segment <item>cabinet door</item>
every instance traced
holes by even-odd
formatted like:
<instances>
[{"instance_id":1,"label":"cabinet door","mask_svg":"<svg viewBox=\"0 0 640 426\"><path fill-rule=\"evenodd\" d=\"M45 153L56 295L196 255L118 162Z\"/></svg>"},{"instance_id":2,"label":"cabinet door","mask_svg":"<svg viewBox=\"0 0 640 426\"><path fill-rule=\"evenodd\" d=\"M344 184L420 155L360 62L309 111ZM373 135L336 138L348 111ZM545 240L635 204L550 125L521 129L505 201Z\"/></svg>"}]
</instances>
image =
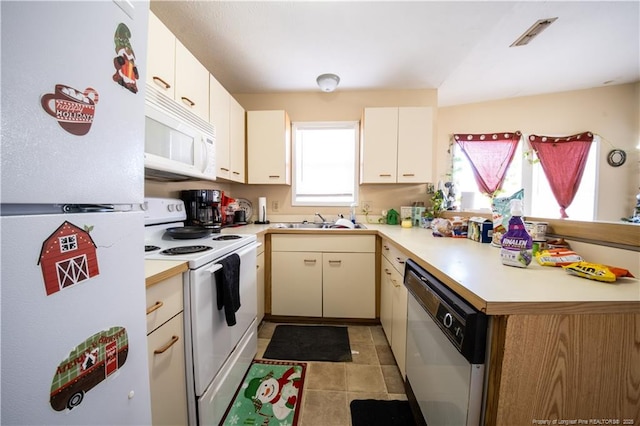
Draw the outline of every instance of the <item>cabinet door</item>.
<instances>
[{"instance_id":1,"label":"cabinet door","mask_svg":"<svg viewBox=\"0 0 640 426\"><path fill-rule=\"evenodd\" d=\"M361 183L395 183L397 174L397 153L398 131L398 107L386 107L384 108L365 108L363 120L363 134L361 138Z\"/></svg>"},{"instance_id":2,"label":"cabinet door","mask_svg":"<svg viewBox=\"0 0 640 426\"><path fill-rule=\"evenodd\" d=\"M175 46L175 100L183 106L194 113L205 121L209 122L209 72L185 46L180 41L176 39Z\"/></svg>"},{"instance_id":3,"label":"cabinet door","mask_svg":"<svg viewBox=\"0 0 640 426\"><path fill-rule=\"evenodd\" d=\"M166 26L150 11L149 14L148 39L147 69L146 78L147 82L153 85L164 92L169 98L174 99L175 89L175 46L176 38Z\"/></svg>"},{"instance_id":4,"label":"cabinet door","mask_svg":"<svg viewBox=\"0 0 640 426\"><path fill-rule=\"evenodd\" d=\"M215 126L216 136L216 164L217 170L216 175L220 178L229 179L231 175L230 154L230 96L226 89L211 75L209 77L209 102L210 106L209 115L209 122Z\"/></svg>"},{"instance_id":5,"label":"cabinet door","mask_svg":"<svg viewBox=\"0 0 640 426\"><path fill-rule=\"evenodd\" d=\"M397 183L424 183L432 181L433 135L433 109L429 107L400 107L398 117L398 138Z\"/></svg>"},{"instance_id":6,"label":"cabinet door","mask_svg":"<svg viewBox=\"0 0 640 426\"><path fill-rule=\"evenodd\" d=\"M229 127L230 137L230 169L231 173L230 178L233 182L245 183L245 109L232 97L230 97L230 123Z\"/></svg>"},{"instance_id":7,"label":"cabinet door","mask_svg":"<svg viewBox=\"0 0 640 426\"><path fill-rule=\"evenodd\" d=\"M187 425L187 414L184 337L183 332L183 313L181 312L147 337L152 419L154 425L166 424L175 425Z\"/></svg>"},{"instance_id":8,"label":"cabinet door","mask_svg":"<svg viewBox=\"0 0 640 426\"><path fill-rule=\"evenodd\" d=\"M272 315L278 315L322 317L322 253L314 252L272 252L272 303Z\"/></svg>"},{"instance_id":9,"label":"cabinet door","mask_svg":"<svg viewBox=\"0 0 640 426\"><path fill-rule=\"evenodd\" d=\"M380 319L381 325L389 343L392 343L392 333L393 329L392 324L392 315L393 313L392 308L394 287L391 280L393 268L388 260L384 257L382 257L381 266L381 270Z\"/></svg>"},{"instance_id":10,"label":"cabinet door","mask_svg":"<svg viewBox=\"0 0 640 426\"><path fill-rule=\"evenodd\" d=\"M390 280L393 285L392 318L392 335L391 348L403 378L406 376L406 344L407 322L407 314L408 292L406 288L403 284L403 277L395 270L395 277Z\"/></svg>"},{"instance_id":11,"label":"cabinet door","mask_svg":"<svg viewBox=\"0 0 640 426\"><path fill-rule=\"evenodd\" d=\"M248 184L290 184L291 141L290 136L290 121L285 111L278 110L274 111L247 111L247 156Z\"/></svg>"},{"instance_id":12,"label":"cabinet door","mask_svg":"<svg viewBox=\"0 0 640 426\"><path fill-rule=\"evenodd\" d=\"M322 298L323 302L323 317L349 318L375 318L375 253L323 253L323 268L322 272L323 280Z\"/></svg>"},{"instance_id":13,"label":"cabinet door","mask_svg":"<svg viewBox=\"0 0 640 426\"><path fill-rule=\"evenodd\" d=\"M265 308L265 283L264 252L257 255L256 262L257 286L257 323L259 324L262 320L264 316Z\"/></svg>"}]
</instances>

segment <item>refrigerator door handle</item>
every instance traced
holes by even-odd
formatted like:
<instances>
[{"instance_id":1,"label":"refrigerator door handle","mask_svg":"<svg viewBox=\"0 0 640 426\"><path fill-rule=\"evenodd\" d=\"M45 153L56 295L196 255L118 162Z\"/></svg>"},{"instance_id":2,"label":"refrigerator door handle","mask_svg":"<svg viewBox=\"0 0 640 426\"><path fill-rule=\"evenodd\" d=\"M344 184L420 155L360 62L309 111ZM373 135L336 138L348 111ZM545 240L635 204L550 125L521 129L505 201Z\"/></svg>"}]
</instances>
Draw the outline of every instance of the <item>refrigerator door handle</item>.
<instances>
[{"instance_id":1,"label":"refrigerator door handle","mask_svg":"<svg viewBox=\"0 0 640 426\"><path fill-rule=\"evenodd\" d=\"M114 205L106 204L66 204L62 206L63 212L68 213L80 213L103 212L110 212L115 211Z\"/></svg>"}]
</instances>

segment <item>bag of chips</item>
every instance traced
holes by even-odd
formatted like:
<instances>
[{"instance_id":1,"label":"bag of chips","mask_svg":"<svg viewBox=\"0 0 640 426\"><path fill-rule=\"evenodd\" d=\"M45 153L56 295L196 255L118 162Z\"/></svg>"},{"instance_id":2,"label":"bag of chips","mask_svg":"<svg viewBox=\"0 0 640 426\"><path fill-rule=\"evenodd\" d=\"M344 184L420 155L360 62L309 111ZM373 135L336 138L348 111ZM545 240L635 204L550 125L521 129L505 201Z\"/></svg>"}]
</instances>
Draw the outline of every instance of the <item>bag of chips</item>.
<instances>
[{"instance_id":1,"label":"bag of chips","mask_svg":"<svg viewBox=\"0 0 640 426\"><path fill-rule=\"evenodd\" d=\"M584 278L605 282L615 282L618 277L629 277L634 278L634 276L626 269L599 264L596 264L582 261L563 266L563 268L569 273Z\"/></svg>"},{"instance_id":2,"label":"bag of chips","mask_svg":"<svg viewBox=\"0 0 640 426\"><path fill-rule=\"evenodd\" d=\"M551 249L545 250L538 252L535 256L538 263L543 266L563 266L582 261L582 258L576 253L574 251L563 248L557 248L555 249Z\"/></svg>"}]
</instances>

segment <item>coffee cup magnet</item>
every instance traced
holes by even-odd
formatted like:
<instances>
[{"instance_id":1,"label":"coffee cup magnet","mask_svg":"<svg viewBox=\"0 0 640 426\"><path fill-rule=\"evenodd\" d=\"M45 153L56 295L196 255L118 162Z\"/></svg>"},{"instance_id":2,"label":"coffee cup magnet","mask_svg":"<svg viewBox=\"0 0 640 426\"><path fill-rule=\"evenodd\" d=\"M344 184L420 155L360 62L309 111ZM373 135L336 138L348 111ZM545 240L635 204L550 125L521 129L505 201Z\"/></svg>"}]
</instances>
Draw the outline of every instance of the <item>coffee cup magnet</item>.
<instances>
[{"instance_id":1,"label":"coffee cup magnet","mask_svg":"<svg viewBox=\"0 0 640 426\"><path fill-rule=\"evenodd\" d=\"M117 27L114 36L115 50L117 55L113 61L116 71L113 76L113 80L133 93L137 93L138 90L136 82L139 77L137 66L135 64L135 55L130 42L131 34L130 30L124 23L120 23Z\"/></svg>"},{"instance_id":2,"label":"coffee cup magnet","mask_svg":"<svg viewBox=\"0 0 640 426\"><path fill-rule=\"evenodd\" d=\"M72 134L80 136L87 134L89 131L93 122L95 111L95 106L98 102L98 94L94 89L89 87L82 91L63 84L56 84L54 93L47 93L41 97L41 104L43 109L50 115L55 118L63 129Z\"/></svg>"}]
</instances>

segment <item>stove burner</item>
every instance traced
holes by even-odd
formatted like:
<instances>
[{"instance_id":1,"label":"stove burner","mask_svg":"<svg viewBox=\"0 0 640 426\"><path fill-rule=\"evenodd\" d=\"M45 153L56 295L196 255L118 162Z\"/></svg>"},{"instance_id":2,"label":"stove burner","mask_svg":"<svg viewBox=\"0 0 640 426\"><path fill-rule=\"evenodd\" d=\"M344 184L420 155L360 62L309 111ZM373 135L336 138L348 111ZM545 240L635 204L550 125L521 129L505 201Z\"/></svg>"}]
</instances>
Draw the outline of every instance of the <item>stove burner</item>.
<instances>
[{"instance_id":1,"label":"stove burner","mask_svg":"<svg viewBox=\"0 0 640 426\"><path fill-rule=\"evenodd\" d=\"M149 252L157 250L161 249L160 248L160 247L153 245L145 245L145 252Z\"/></svg>"},{"instance_id":2,"label":"stove burner","mask_svg":"<svg viewBox=\"0 0 640 426\"><path fill-rule=\"evenodd\" d=\"M160 252L161 254L168 255L180 255L196 253L207 251L213 249L210 246L196 245L193 246L180 246L167 249Z\"/></svg>"},{"instance_id":3,"label":"stove burner","mask_svg":"<svg viewBox=\"0 0 640 426\"><path fill-rule=\"evenodd\" d=\"M216 241L231 240L243 238L241 236L237 235L219 235L221 236L214 237L213 240Z\"/></svg>"}]
</instances>

